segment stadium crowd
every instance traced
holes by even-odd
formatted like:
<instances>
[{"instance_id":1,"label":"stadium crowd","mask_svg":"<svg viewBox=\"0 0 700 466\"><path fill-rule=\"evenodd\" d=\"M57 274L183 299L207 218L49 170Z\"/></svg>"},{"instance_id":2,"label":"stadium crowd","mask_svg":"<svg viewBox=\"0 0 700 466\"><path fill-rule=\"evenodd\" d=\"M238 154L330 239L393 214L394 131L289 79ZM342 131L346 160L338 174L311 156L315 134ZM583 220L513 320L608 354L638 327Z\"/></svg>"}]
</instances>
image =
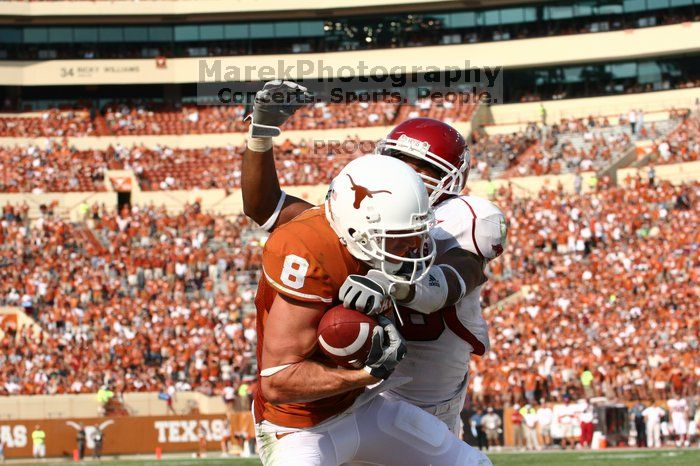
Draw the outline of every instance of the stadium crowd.
<instances>
[{"instance_id":1,"label":"stadium crowd","mask_svg":"<svg viewBox=\"0 0 700 466\"><path fill-rule=\"evenodd\" d=\"M97 131L89 111L81 108L63 110L53 108L44 111L38 116L13 116L5 115L0 117L0 136L5 137L71 137L96 135Z\"/></svg>"},{"instance_id":2,"label":"stadium crowd","mask_svg":"<svg viewBox=\"0 0 700 466\"><path fill-rule=\"evenodd\" d=\"M105 169L132 169L143 190L203 189L234 189L240 187L240 166L244 145L191 149L116 145L105 150L77 150L63 140L53 139L42 145L0 147L0 192L34 192L103 191ZM656 164L698 160L700 152L700 117L681 113L671 120L643 124L631 131L629 122L620 116L616 125L611 125L607 118L568 119L549 126L532 123L522 132L489 135L482 131L474 131L471 137L472 179L482 179L530 175L553 174L599 168L630 148L636 141L649 140ZM297 143L286 140L279 142L276 147L280 184L285 185L313 185L327 182L352 158L374 151L375 142L354 137L341 141L303 140ZM436 106L423 109L416 108L403 116L445 114ZM293 125L305 124L319 107L309 114L301 113ZM460 118L460 110L448 115ZM659 124L668 129L661 132Z\"/></svg>"},{"instance_id":3,"label":"stadium crowd","mask_svg":"<svg viewBox=\"0 0 700 466\"><path fill-rule=\"evenodd\" d=\"M245 107L240 105L183 105L176 108L162 104L157 104L150 102L125 102L106 106L102 112L105 124L100 133L104 135L149 135L170 134L174 135L191 134L208 134L238 132L243 132L247 130L247 124L243 122Z\"/></svg>"},{"instance_id":4,"label":"stadium crowd","mask_svg":"<svg viewBox=\"0 0 700 466\"><path fill-rule=\"evenodd\" d=\"M76 104L75 108L53 108L31 114L22 114L15 116L8 114L0 116L0 137L68 137L93 136L215 134L247 131L248 125L244 121L245 105L218 105L192 104L170 105L154 101L123 101L108 104L99 112L92 112ZM390 126L397 120L422 116L441 119L449 122L469 120L477 107L472 94L455 94L447 97L437 96L399 103L381 100L354 102L332 103L323 101L310 104L299 110L287 123L285 128L289 130L329 129L352 127Z\"/></svg>"},{"instance_id":5,"label":"stadium crowd","mask_svg":"<svg viewBox=\"0 0 700 466\"><path fill-rule=\"evenodd\" d=\"M665 154L655 159L658 164L697 160L700 118L686 109L670 109L666 120L646 122L644 112L633 109L616 117L606 117L564 118L552 124L530 122L524 131L505 136L495 136L485 139L477 134L473 137L477 142L474 147L476 153L482 156L476 164L476 173L483 178L498 170L504 171L503 177L553 174L600 169L632 148L638 142L651 141L652 151ZM495 139L497 143L496 149L479 147L480 138L489 143ZM674 141L674 152L683 152L683 157L672 156L669 141Z\"/></svg>"},{"instance_id":6,"label":"stadium crowd","mask_svg":"<svg viewBox=\"0 0 700 466\"><path fill-rule=\"evenodd\" d=\"M42 193L49 192L104 191L105 171L109 169L128 169L133 170L143 190L206 189L234 189L240 186L240 165L245 146L233 146L198 149L177 149L161 146L150 148L141 146L127 147L119 145L103 150L77 150L64 143L53 141L43 147L32 145L9 147L0 147L0 166L3 174L0 178L0 192L25 192ZM372 152L375 147L375 142L350 139L342 142L317 144L312 141L303 141L298 144L283 140L276 148L281 185L315 185L328 182L353 157Z\"/></svg>"},{"instance_id":7,"label":"stadium crowd","mask_svg":"<svg viewBox=\"0 0 700 466\"><path fill-rule=\"evenodd\" d=\"M30 328L24 327L18 333L8 328L0 343L0 395L21 394L96 392L102 385L117 391L157 391L168 384L179 390L195 389L208 394L220 393L224 386L254 371L255 318L251 310L262 247L245 216L229 219L202 212L196 202L177 215L168 215L162 207L124 208L117 214L94 204L86 215L86 222L72 224L55 217L50 206L44 206L41 219L28 223L26 206L4 206L0 238L0 252L2 256L0 304L20 306L43 328L39 340L29 338Z\"/></svg>"},{"instance_id":8,"label":"stadium crowd","mask_svg":"<svg viewBox=\"0 0 700 466\"><path fill-rule=\"evenodd\" d=\"M511 190L504 188L496 194L496 203L504 207L510 222L508 249L503 258L491 263L496 292L504 284L513 291L524 287L516 300L490 308L486 316L491 326L492 350L487 357L471 360L472 394L476 403L513 404L533 403L541 398L559 400L565 395L586 397L603 396L613 400L666 399L672 392L685 396L697 394L700 362L697 350L699 318L695 308L699 291L697 285L700 274L697 201L700 194L700 182L675 187L667 182L657 185L638 177L626 179L623 187L607 187L601 182L594 194L567 195L556 189L542 191L534 199L516 199Z\"/></svg>"},{"instance_id":9,"label":"stadium crowd","mask_svg":"<svg viewBox=\"0 0 700 466\"><path fill-rule=\"evenodd\" d=\"M220 394L224 386L253 371L255 333L252 303L264 237L243 217L229 219L202 212L197 202L175 216L153 206L125 208L117 214L95 205L86 212L86 221L73 224L57 219L46 206L41 219L28 223L26 206L4 206L0 235L2 257L0 303L21 306L44 329L40 342L8 332L0 343L0 394L93 392L104 383L118 391L159 390L168 383L175 390L193 389ZM544 190L533 199L519 199L505 186L494 197L511 221L507 254L490 265L491 278L483 294L484 305L492 305L511 295L511 300L490 308L486 315L491 326L492 352L471 363L473 399L478 403L502 404L583 395L604 395L612 399L628 400L667 396L674 390L685 396L698 391L697 327L700 323L694 308L699 280L697 206L700 184L652 185L646 180L632 177L623 187L608 187L602 181L593 195L567 195L557 189Z\"/></svg>"},{"instance_id":10,"label":"stadium crowd","mask_svg":"<svg viewBox=\"0 0 700 466\"><path fill-rule=\"evenodd\" d=\"M683 118L682 123L675 129L655 142L652 147L652 151L654 163L660 164L669 163L676 163L696 161L700 159L700 117L690 118Z\"/></svg>"},{"instance_id":11,"label":"stadium crowd","mask_svg":"<svg viewBox=\"0 0 700 466\"><path fill-rule=\"evenodd\" d=\"M94 150L78 151L64 143L53 140L43 145L20 145L12 147L0 147L0 167L2 174L0 181L0 192L31 192L35 193L54 192L87 191L104 191L104 170L108 168L115 168L119 166L116 162L109 163L105 152Z\"/></svg>"}]
</instances>

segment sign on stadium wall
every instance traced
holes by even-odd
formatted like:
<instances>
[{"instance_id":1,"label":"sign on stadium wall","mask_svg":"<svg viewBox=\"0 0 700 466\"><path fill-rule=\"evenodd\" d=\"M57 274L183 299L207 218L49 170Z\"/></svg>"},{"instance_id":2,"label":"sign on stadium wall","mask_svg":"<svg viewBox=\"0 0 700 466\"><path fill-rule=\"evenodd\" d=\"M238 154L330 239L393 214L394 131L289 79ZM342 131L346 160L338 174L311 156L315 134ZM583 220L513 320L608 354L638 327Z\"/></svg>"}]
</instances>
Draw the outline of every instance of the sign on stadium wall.
<instances>
[{"instance_id":1,"label":"sign on stadium wall","mask_svg":"<svg viewBox=\"0 0 700 466\"><path fill-rule=\"evenodd\" d=\"M91 435L97 426L102 426L104 439L102 451L104 455L143 454L153 454L159 446L163 453L193 451L198 448L198 432L201 426L204 431L208 449L219 449L225 426L225 415L214 415L161 416L59 419L7 421L0 420L0 442L5 445L5 457L10 458L32 457L32 445L31 434L37 424L46 434L47 457L72 457L73 450L77 448L75 427L79 422L84 425L88 439L87 454L91 454L94 446ZM238 432L253 436L252 415L248 412L231 414L231 430L234 435Z\"/></svg>"}]
</instances>

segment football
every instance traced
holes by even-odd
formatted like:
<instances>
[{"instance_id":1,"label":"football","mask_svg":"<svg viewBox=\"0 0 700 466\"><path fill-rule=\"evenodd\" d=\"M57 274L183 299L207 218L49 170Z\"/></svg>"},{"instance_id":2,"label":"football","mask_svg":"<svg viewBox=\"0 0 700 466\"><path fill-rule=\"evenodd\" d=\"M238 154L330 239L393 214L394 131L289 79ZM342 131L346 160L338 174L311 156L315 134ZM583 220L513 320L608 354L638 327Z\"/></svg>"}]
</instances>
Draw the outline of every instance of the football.
<instances>
[{"instance_id":1,"label":"football","mask_svg":"<svg viewBox=\"0 0 700 466\"><path fill-rule=\"evenodd\" d=\"M323 353L336 362L339 366L351 369L357 369L362 368L370 350L373 331L377 323L373 318L355 310L348 309L339 305L327 311L322 318L317 329L317 335L320 349Z\"/></svg>"}]
</instances>

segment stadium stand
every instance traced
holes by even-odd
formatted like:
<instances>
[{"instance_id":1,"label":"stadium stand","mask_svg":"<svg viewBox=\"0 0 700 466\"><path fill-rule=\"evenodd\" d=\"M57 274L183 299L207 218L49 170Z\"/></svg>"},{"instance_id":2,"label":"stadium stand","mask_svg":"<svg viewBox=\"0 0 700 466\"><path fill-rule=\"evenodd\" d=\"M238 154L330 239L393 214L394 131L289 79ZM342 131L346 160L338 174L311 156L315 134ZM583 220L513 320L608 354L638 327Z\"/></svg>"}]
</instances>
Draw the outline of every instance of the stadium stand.
<instances>
[{"instance_id":1,"label":"stadium stand","mask_svg":"<svg viewBox=\"0 0 700 466\"><path fill-rule=\"evenodd\" d=\"M684 110L671 110L671 119L643 123L643 112L631 110L639 122L630 126L628 113L615 117L615 126L606 117L568 118L549 126L531 122L523 132L490 135L480 130L473 131L471 148L472 162L471 179L483 179L533 175L556 174L600 169L640 142L649 141L657 164L698 160L699 118ZM133 169L142 190L207 189L234 189L240 187L240 162L245 146L210 147L197 149L171 148L159 145L151 148L136 146L130 148L119 145L103 150L76 150L67 143L54 141L48 147L32 146L0 147L0 162L4 168L4 179L0 179L0 192L59 192L104 190L104 171L108 169ZM350 159L374 151L375 141L349 138L334 144L319 144L316 140L283 141L276 146L281 185L314 185L327 183ZM200 107L206 110L192 109L141 117L140 109L120 110L109 114L110 126L119 118L129 122L115 131L122 134L158 134L154 129L178 128L178 134L196 133L201 129L214 129L242 125L242 107L232 107L234 115L222 122L216 115L222 107ZM387 124L405 117L436 115L456 122L469 117L474 113L474 105L444 107L441 103L428 107L402 106L393 118L389 118L392 107L379 103L365 111L375 110L380 113L363 113L365 103L357 105L352 112L323 114L328 108L341 109L339 105L307 107L290 122L291 130L314 126L308 122L316 120L323 122L317 127L328 129L348 124L341 115L365 114L370 116L351 118L353 126L357 123ZM206 116L194 123L188 120L187 111ZM80 121L69 120L68 126L78 126ZM100 127L99 116L91 126ZM167 124L175 115L178 123ZM192 126L182 123L181 119L187 120Z\"/></svg>"},{"instance_id":2,"label":"stadium stand","mask_svg":"<svg viewBox=\"0 0 700 466\"><path fill-rule=\"evenodd\" d=\"M673 391L684 397L696 393L698 353L692 348L699 319L693 304L697 299L698 233L692 226L698 222L697 203L700 185L696 182L678 187L667 183L655 185L634 177L621 187L600 188L594 195L568 196L554 190L544 190L534 199L518 200L506 189L498 193L497 202L507 210L511 223L508 253L502 262L493 262L492 275L505 279L509 286L528 285L518 300L491 308L487 315L492 327L492 355L472 361L474 399L479 403L510 404L531 402L542 398L558 400L566 393L575 396L603 396L613 400L666 399ZM589 368L595 376L591 393L584 393L579 376Z\"/></svg>"},{"instance_id":3,"label":"stadium stand","mask_svg":"<svg viewBox=\"0 0 700 466\"><path fill-rule=\"evenodd\" d=\"M62 143L55 142L43 147L34 145L6 147L0 147L0 163L3 175L0 183L2 192L65 192L76 191L81 192L104 191L103 176L104 170L110 165L106 159L106 154L98 151L76 151Z\"/></svg>"},{"instance_id":4,"label":"stadium stand","mask_svg":"<svg viewBox=\"0 0 700 466\"><path fill-rule=\"evenodd\" d=\"M153 26L147 31L129 26L116 26L102 34L97 34L80 25L67 25L60 33L35 26L7 27L8 48L0 58L13 60L66 59L181 57L198 57L252 54L280 54L399 48L496 42L532 38L636 29L681 23L700 19L700 10L697 3L680 1L678 5L665 2L652 2L648 5L644 1L594 7L589 2L579 2L575 5L545 5L533 3L504 8L461 9L457 11L414 12L409 15L389 12L379 15L367 15L359 17L317 14L312 18L295 21L280 21L259 26L255 23L236 21L236 12L232 11L227 17L219 11L220 23L169 24ZM39 44L31 37L43 34L61 37L49 44ZM140 41L122 42L123 38L140 37ZM134 15L142 14L135 10Z\"/></svg>"},{"instance_id":5,"label":"stadium stand","mask_svg":"<svg viewBox=\"0 0 700 466\"><path fill-rule=\"evenodd\" d=\"M245 107L239 106L208 106L184 105L179 108L169 108L164 105L155 105L151 103L131 104L125 103L107 106L103 111L105 124L101 135L146 135L169 134L179 135L186 134L202 134L240 132L246 131L246 125L243 121Z\"/></svg>"},{"instance_id":6,"label":"stadium stand","mask_svg":"<svg viewBox=\"0 0 700 466\"><path fill-rule=\"evenodd\" d=\"M33 342L7 334L3 341L0 392L4 394L89 392L106 383L120 391L158 390L165 382L181 390L193 389L218 394L226 381L251 373L254 336L252 300L259 270L263 236L243 217L229 219L202 212L195 202L178 215L169 215L154 206L127 208L116 214L93 204L84 222L72 224L54 217L48 206L43 217L31 223L26 218L27 206L5 206L0 238L5 265L0 271L3 285L1 304L18 305L41 324L50 358L42 358ZM491 279L484 293L484 304L494 304L523 288L519 300L491 307L487 314L492 326L492 353L472 361L474 400L499 404L530 401L530 395L555 400L565 394L582 395L579 375L588 366L595 375L594 391L617 401L668 395L671 389L691 395L697 361L691 345L698 318L692 304L698 298L692 284L698 282L697 237L699 183L651 186L645 181L631 178L624 187L600 187L593 195L566 195L556 190L543 190L533 199L518 199L508 188L497 192L496 200L511 220L509 254L491 264Z\"/></svg>"},{"instance_id":7,"label":"stadium stand","mask_svg":"<svg viewBox=\"0 0 700 466\"><path fill-rule=\"evenodd\" d=\"M97 134L89 111L85 109L64 110L56 108L51 108L35 116L0 116L0 136L21 137L43 137L85 136Z\"/></svg>"},{"instance_id":8,"label":"stadium stand","mask_svg":"<svg viewBox=\"0 0 700 466\"><path fill-rule=\"evenodd\" d=\"M158 391L166 381L180 390L195 389L208 394L219 393L224 384L253 370L254 314L250 314L262 249L258 234L252 231L245 217L226 219L201 212L195 203L178 215L167 215L161 208L149 207L128 209L110 213L96 205L91 208L86 223L71 224L53 216L49 205L43 217L30 224L26 217L26 206L4 206L0 239L2 255L9 265L2 268L2 304L20 306L43 327L43 335L39 341L6 330L1 346L0 394L44 394L94 392L104 384L118 391Z\"/></svg>"},{"instance_id":9,"label":"stadium stand","mask_svg":"<svg viewBox=\"0 0 700 466\"><path fill-rule=\"evenodd\" d=\"M173 106L151 101L127 102L108 104L92 119L88 110L66 110L52 108L33 116L11 116L7 114L0 116L0 136L17 137L46 137L106 135L160 135L209 134L239 132L247 132L247 125L244 121L245 107L241 105L200 105L188 104ZM469 120L478 106L477 102L468 98L453 102L435 98L401 104L379 101L347 103L342 104L319 102L300 109L287 124L286 129L298 130L349 128L392 125L395 121L420 116L443 119L449 122Z\"/></svg>"},{"instance_id":10,"label":"stadium stand","mask_svg":"<svg viewBox=\"0 0 700 466\"><path fill-rule=\"evenodd\" d=\"M676 163L694 161L700 159L700 119L691 117L687 118L679 115L682 119L682 123L659 141L654 143L652 151L655 157L654 162L658 164Z\"/></svg>"}]
</instances>

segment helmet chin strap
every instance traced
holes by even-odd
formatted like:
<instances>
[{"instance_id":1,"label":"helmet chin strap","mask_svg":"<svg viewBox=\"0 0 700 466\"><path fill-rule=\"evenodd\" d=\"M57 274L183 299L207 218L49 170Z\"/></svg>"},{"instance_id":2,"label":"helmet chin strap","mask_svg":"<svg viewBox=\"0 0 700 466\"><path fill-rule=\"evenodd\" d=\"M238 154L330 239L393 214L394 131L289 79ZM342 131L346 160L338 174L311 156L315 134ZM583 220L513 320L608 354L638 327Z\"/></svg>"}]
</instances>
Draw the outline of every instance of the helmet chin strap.
<instances>
[{"instance_id":1,"label":"helmet chin strap","mask_svg":"<svg viewBox=\"0 0 700 466\"><path fill-rule=\"evenodd\" d=\"M389 297L391 301L394 308L394 312L401 326L405 325L404 324L399 308L399 307L396 301L396 298L390 294L389 293Z\"/></svg>"}]
</instances>

